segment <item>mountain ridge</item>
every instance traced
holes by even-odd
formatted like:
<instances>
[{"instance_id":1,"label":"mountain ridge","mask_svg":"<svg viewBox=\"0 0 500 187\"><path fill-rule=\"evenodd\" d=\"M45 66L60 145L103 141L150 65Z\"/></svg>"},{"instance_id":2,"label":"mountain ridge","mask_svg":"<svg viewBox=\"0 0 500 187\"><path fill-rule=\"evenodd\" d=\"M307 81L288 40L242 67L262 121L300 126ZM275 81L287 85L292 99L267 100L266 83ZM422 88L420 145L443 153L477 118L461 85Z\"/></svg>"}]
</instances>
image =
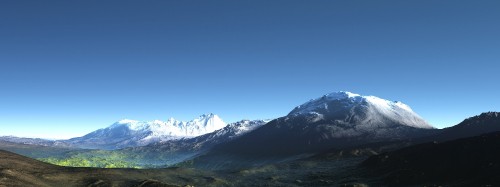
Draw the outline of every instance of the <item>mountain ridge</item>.
<instances>
[{"instance_id":1,"label":"mountain ridge","mask_svg":"<svg viewBox=\"0 0 500 187\"><path fill-rule=\"evenodd\" d=\"M199 117L187 122L179 121L172 118L165 122L158 120L144 122L126 119L117 122L108 127L97 130L83 136L62 141L80 148L101 149L115 149L138 146L144 146L156 142L182 138L187 137L194 137L215 131L225 127L226 123L217 115L211 113L199 116Z\"/></svg>"}]
</instances>

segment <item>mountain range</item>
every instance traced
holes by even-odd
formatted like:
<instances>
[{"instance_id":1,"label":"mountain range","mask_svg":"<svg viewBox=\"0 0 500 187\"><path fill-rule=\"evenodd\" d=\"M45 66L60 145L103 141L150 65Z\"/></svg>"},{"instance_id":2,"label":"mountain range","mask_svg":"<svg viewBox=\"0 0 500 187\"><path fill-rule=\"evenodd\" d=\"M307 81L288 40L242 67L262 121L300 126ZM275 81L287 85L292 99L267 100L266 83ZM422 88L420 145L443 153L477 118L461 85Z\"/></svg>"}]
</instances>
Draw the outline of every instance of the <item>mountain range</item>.
<instances>
[{"instance_id":1,"label":"mountain range","mask_svg":"<svg viewBox=\"0 0 500 187\"><path fill-rule=\"evenodd\" d=\"M151 143L177 139L195 137L216 131L225 127L226 123L218 116L214 114L204 114L193 120L186 122L176 120L172 118L165 122L157 120L148 122L143 122L132 120L122 120L115 123L109 127L97 130L82 137L74 138L62 142L75 147L93 149L115 149L147 145Z\"/></svg>"},{"instance_id":2,"label":"mountain range","mask_svg":"<svg viewBox=\"0 0 500 187\"><path fill-rule=\"evenodd\" d=\"M52 148L48 152L44 149L25 146L21 149L11 144L0 144L0 148L55 163L65 163L71 167L69 160L86 160L90 159L129 163L138 167L159 167L172 166L193 167L205 169L229 169L251 167L300 159L330 151L355 150L364 146L364 156L379 154L381 150L388 151L415 144L432 141L442 142L465 137L475 136L485 133L499 131L499 114L494 112L485 113L466 120L455 126L444 129L436 129L419 116L407 105L399 101L390 101L374 96L366 96L344 91L327 94L306 102L294 108L285 116L270 120L244 120L227 124L216 114L206 114L187 122L182 122L172 118L167 121L158 121L143 122L132 120L121 120L106 128L100 129L81 137L57 141L11 137L0 137L1 141L29 145L33 145ZM47 155L52 151L58 155L42 158L39 155ZM110 161L110 155L118 155ZM45 150L43 154L37 150Z\"/></svg>"}]
</instances>

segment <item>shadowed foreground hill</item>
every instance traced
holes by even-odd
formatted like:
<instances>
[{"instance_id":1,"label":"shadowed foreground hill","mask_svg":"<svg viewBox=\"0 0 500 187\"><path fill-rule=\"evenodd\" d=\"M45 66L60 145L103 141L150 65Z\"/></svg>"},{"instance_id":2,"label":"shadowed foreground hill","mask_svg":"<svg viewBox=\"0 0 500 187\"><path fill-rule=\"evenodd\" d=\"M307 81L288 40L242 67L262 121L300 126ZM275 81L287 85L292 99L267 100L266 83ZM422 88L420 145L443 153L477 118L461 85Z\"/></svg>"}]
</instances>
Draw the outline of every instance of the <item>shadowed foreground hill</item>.
<instances>
[{"instance_id":1,"label":"shadowed foreground hill","mask_svg":"<svg viewBox=\"0 0 500 187\"><path fill-rule=\"evenodd\" d=\"M74 168L57 166L45 163L6 151L0 150L0 186L95 186L154 186L169 187L193 185L196 186L225 186L225 182L214 177L212 173L190 169L175 168L163 169L138 170L134 169L111 169L89 168Z\"/></svg>"},{"instance_id":2,"label":"shadowed foreground hill","mask_svg":"<svg viewBox=\"0 0 500 187\"><path fill-rule=\"evenodd\" d=\"M363 162L362 166L366 168L370 168L375 176L382 176L382 184L394 186L419 185L423 185L430 184L438 186L442 185L449 186L496 186L500 185L500 179L498 176L500 172L500 132L496 132L468 138L466 138L440 143L436 142L426 143L408 147L395 151L373 156Z\"/></svg>"}]
</instances>

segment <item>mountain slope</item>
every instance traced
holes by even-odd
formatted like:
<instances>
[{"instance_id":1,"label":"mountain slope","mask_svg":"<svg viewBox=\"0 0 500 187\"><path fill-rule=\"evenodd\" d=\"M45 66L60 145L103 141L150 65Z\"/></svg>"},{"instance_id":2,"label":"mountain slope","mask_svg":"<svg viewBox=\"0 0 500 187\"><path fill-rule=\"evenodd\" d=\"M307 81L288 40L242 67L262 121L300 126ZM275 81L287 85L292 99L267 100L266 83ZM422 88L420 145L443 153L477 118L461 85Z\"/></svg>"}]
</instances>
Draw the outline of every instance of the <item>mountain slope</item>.
<instances>
[{"instance_id":1,"label":"mountain slope","mask_svg":"<svg viewBox=\"0 0 500 187\"><path fill-rule=\"evenodd\" d=\"M103 150L78 150L64 155L68 156L56 158L52 157L43 159L55 164L63 164L67 166L78 166L80 163L73 161L78 160L86 160L91 166L100 166L109 163L124 163L124 165L145 168L170 166L197 156L205 152L216 145L230 141L265 124L267 121L259 120L244 120L230 124L223 128L207 134L195 137L177 139L154 143L144 146L132 147L123 149L102 151Z\"/></svg>"},{"instance_id":2,"label":"mountain slope","mask_svg":"<svg viewBox=\"0 0 500 187\"><path fill-rule=\"evenodd\" d=\"M441 130L442 131L426 141L446 141L451 140L468 137L477 136L486 133L500 131L500 112L486 112L479 115L471 117L466 119L460 123L454 126L446 128Z\"/></svg>"},{"instance_id":3,"label":"mountain slope","mask_svg":"<svg viewBox=\"0 0 500 187\"><path fill-rule=\"evenodd\" d=\"M215 178L216 174L209 172L190 169L175 168L147 170L127 169L112 169L90 168L75 168L55 166L12 153L6 151L0 150L0 186L24 187L35 186L69 186L145 186L152 186L156 187L161 186L167 187L186 186L226 186L225 181Z\"/></svg>"},{"instance_id":4,"label":"mountain slope","mask_svg":"<svg viewBox=\"0 0 500 187\"><path fill-rule=\"evenodd\" d=\"M114 124L109 127L92 132L82 137L74 138L64 141L66 143L80 148L101 149L114 149L147 145L151 143L187 137L193 137L213 132L226 126L225 122L216 115L212 114L207 114L201 116L198 118L188 122L184 122L178 121L172 118L165 122L160 121L142 122L131 120L122 120Z\"/></svg>"},{"instance_id":5,"label":"mountain slope","mask_svg":"<svg viewBox=\"0 0 500 187\"><path fill-rule=\"evenodd\" d=\"M363 162L362 166L370 170L371 176L378 179L382 176L382 180L379 185L404 186L412 186L414 185L423 186L495 186L500 185L500 178L497 177L500 172L500 132L492 133L440 143L434 142L421 144L408 147L395 151L373 156Z\"/></svg>"},{"instance_id":6,"label":"mountain slope","mask_svg":"<svg viewBox=\"0 0 500 187\"><path fill-rule=\"evenodd\" d=\"M263 162L274 162L281 159L290 158L304 154L312 154L334 148L341 148L376 142L402 140L433 134L436 130L416 114L406 105L400 102L392 102L372 96L362 96L348 92L335 92L305 103L292 110L287 116L273 120L265 125L228 143L215 146L213 150L206 155L198 158L199 162L215 164L219 162L231 163L246 163L253 164L252 160L264 160ZM231 159L244 159L240 162L230 162Z\"/></svg>"},{"instance_id":7,"label":"mountain slope","mask_svg":"<svg viewBox=\"0 0 500 187\"><path fill-rule=\"evenodd\" d=\"M263 120L256 120L252 121L248 120L244 120L230 124L223 128L211 133L191 138L184 138L149 144L148 146L133 147L121 150L116 150L127 155L133 156L127 160L132 161L140 164L141 167L159 167L170 166L186 160L191 159L209 150L214 146L228 142L238 137L254 130L260 127L267 122ZM141 159L136 159L138 157Z\"/></svg>"},{"instance_id":8,"label":"mountain slope","mask_svg":"<svg viewBox=\"0 0 500 187\"><path fill-rule=\"evenodd\" d=\"M298 153L312 151L319 151L334 146L347 146L366 143L370 143L376 141L387 141L419 136L433 128L423 120L408 107L400 102L392 102L372 96L362 96L346 92L336 92L311 101L297 107L286 116L273 121L261 128L244 136L233 143L243 145L256 145L252 149L263 150L266 152L281 148L276 152L291 153ZM254 150L248 149L243 149L245 153L255 152Z\"/></svg>"},{"instance_id":9,"label":"mountain slope","mask_svg":"<svg viewBox=\"0 0 500 187\"><path fill-rule=\"evenodd\" d=\"M170 150L174 147L184 147L181 149L192 150L201 150L206 149L218 144L226 142L245 134L252 131L265 124L268 121L260 120L244 120L229 124L225 127L214 132L191 138L186 138L175 140L166 141L152 144L145 147L154 147L155 149Z\"/></svg>"}]
</instances>

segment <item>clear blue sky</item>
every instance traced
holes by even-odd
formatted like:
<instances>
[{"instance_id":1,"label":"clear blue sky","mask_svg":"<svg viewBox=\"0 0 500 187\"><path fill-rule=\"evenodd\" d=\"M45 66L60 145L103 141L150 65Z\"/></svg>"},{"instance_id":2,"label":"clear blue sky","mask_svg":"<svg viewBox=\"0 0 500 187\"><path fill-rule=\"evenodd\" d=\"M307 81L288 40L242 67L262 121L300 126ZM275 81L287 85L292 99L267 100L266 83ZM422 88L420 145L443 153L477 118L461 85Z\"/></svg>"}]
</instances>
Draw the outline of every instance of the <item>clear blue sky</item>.
<instances>
[{"instance_id":1,"label":"clear blue sky","mask_svg":"<svg viewBox=\"0 0 500 187\"><path fill-rule=\"evenodd\" d=\"M143 120L165 119L172 117L182 120L189 120L205 113L216 113L228 122L244 119L276 118L285 115L297 105L330 92L341 90L393 100L403 101L433 125L440 128L456 124L465 118L485 111L500 111L500 1L421 0L407 1L358 1L352 0L304 1L285 0L261 1L110 1L91 0L87 1L23 1L12 0L0 2L0 135L9 135L65 138L84 134L124 118Z\"/></svg>"}]
</instances>

